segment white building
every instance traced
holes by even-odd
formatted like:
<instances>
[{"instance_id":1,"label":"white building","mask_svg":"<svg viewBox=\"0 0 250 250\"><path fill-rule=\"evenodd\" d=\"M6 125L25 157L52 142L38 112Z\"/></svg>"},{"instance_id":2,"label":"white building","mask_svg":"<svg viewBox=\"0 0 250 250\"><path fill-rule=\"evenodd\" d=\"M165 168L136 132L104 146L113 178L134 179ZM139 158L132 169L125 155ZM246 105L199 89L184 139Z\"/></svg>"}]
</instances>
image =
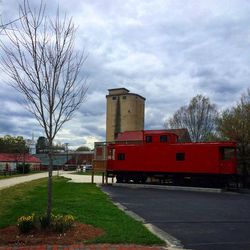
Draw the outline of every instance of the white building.
<instances>
[{"instance_id":1,"label":"white building","mask_svg":"<svg viewBox=\"0 0 250 250\"><path fill-rule=\"evenodd\" d=\"M32 139L28 139L26 140L26 144L29 150L29 154L33 155L36 154L36 143L34 139L34 135L32 135Z\"/></svg>"}]
</instances>

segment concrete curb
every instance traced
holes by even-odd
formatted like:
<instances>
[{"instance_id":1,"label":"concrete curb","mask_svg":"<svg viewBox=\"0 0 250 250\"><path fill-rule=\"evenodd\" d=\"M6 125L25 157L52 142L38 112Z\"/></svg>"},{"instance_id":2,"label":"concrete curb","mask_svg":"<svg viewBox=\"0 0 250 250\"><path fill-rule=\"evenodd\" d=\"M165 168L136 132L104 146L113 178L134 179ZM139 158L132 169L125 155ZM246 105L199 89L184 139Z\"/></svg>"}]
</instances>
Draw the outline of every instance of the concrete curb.
<instances>
[{"instance_id":1,"label":"concrete curb","mask_svg":"<svg viewBox=\"0 0 250 250\"><path fill-rule=\"evenodd\" d=\"M147 224L143 224L148 228L149 231L153 233L166 242L167 245L169 250L171 249L171 250L175 249L176 250L184 250L183 246L179 240L162 230L155 226L149 223L145 223Z\"/></svg>"},{"instance_id":2,"label":"concrete curb","mask_svg":"<svg viewBox=\"0 0 250 250\"><path fill-rule=\"evenodd\" d=\"M119 203L114 203L118 208L134 219L138 221L143 223L144 225L150 232L154 234L165 242L168 250L184 250L183 246L179 240L169 234L157 227L149 223L146 223L145 219L141 217L137 214L132 211L128 210L125 206ZM107 194L106 191L105 193Z\"/></svg>"},{"instance_id":3,"label":"concrete curb","mask_svg":"<svg viewBox=\"0 0 250 250\"><path fill-rule=\"evenodd\" d=\"M225 191L222 189L211 188L193 187L172 186L160 185L141 184L136 184L130 183L132 184L122 183L114 183L111 185L119 187L139 188L146 188L159 189L175 191L187 191L198 192L217 193L221 193Z\"/></svg>"}]
</instances>

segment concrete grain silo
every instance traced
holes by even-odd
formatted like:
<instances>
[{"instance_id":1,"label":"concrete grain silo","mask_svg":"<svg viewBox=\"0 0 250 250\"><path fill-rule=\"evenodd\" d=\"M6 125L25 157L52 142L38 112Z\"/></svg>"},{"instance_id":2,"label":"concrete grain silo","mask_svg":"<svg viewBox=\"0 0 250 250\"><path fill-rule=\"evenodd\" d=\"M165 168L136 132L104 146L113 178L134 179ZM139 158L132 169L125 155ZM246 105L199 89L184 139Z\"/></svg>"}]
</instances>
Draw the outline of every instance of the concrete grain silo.
<instances>
[{"instance_id":1,"label":"concrete grain silo","mask_svg":"<svg viewBox=\"0 0 250 250\"><path fill-rule=\"evenodd\" d=\"M130 93L129 89L123 88L116 88L114 89L108 89L109 93L106 97L107 101L106 120L106 141L114 141L116 136L119 132L130 131L136 131L144 129L144 118L145 102L145 98L139 95L134 93Z\"/></svg>"}]
</instances>

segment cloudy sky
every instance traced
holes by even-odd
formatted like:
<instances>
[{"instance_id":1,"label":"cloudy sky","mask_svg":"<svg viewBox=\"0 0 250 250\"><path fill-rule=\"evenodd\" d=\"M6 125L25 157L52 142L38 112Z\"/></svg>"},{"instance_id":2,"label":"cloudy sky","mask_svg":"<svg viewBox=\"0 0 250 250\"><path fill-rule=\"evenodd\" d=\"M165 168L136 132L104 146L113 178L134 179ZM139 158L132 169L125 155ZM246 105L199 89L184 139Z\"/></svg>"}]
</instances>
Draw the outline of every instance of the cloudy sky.
<instances>
[{"instance_id":1,"label":"cloudy sky","mask_svg":"<svg viewBox=\"0 0 250 250\"><path fill-rule=\"evenodd\" d=\"M46 0L47 15L54 16L58 3L62 12L66 11L68 15L73 17L74 22L78 27L75 48L87 51L88 57L82 72L88 76L89 90L87 94L87 99L73 119L65 125L58 135L56 139L62 143L68 142L72 148L81 145L93 146L93 141L102 141L105 137L106 94L110 88L124 87L146 98L145 123L145 129L161 129L165 120L175 112L180 106L188 104L191 98L198 94L208 96L212 103L216 104L220 111L236 103L250 85L250 0L126 0L64 0L50 1ZM33 117L29 114L21 104L22 99L16 90L6 84L6 75L0 71L0 134L21 135L28 139L34 134L36 138L44 134ZM2 20L6 21L16 19L18 15L18 0L2 0L1 5ZM37 4L38 0L30 0L31 3Z\"/></svg>"}]
</instances>

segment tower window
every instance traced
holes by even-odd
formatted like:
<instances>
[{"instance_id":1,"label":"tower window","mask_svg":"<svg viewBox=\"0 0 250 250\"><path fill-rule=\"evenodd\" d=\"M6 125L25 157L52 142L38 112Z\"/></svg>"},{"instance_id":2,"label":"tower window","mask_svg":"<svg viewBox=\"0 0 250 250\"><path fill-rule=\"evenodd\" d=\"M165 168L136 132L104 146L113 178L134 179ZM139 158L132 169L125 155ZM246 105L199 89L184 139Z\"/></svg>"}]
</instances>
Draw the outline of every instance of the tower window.
<instances>
[{"instance_id":1,"label":"tower window","mask_svg":"<svg viewBox=\"0 0 250 250\"><path fill-rule=\"evenodd\" d=\"M123 96L123 100L124 100L128 97L125 96Z\"/></svg>"},{"instance_id":2,"label":"tower window","mask_svg":"<svg viewBox=\"0 0 250 250\"><path fill-rule=\"evenodd\" d=\"M114 96L113 95L112 100L116 100L116 96Z\"/></svg>"}]
</instances>

